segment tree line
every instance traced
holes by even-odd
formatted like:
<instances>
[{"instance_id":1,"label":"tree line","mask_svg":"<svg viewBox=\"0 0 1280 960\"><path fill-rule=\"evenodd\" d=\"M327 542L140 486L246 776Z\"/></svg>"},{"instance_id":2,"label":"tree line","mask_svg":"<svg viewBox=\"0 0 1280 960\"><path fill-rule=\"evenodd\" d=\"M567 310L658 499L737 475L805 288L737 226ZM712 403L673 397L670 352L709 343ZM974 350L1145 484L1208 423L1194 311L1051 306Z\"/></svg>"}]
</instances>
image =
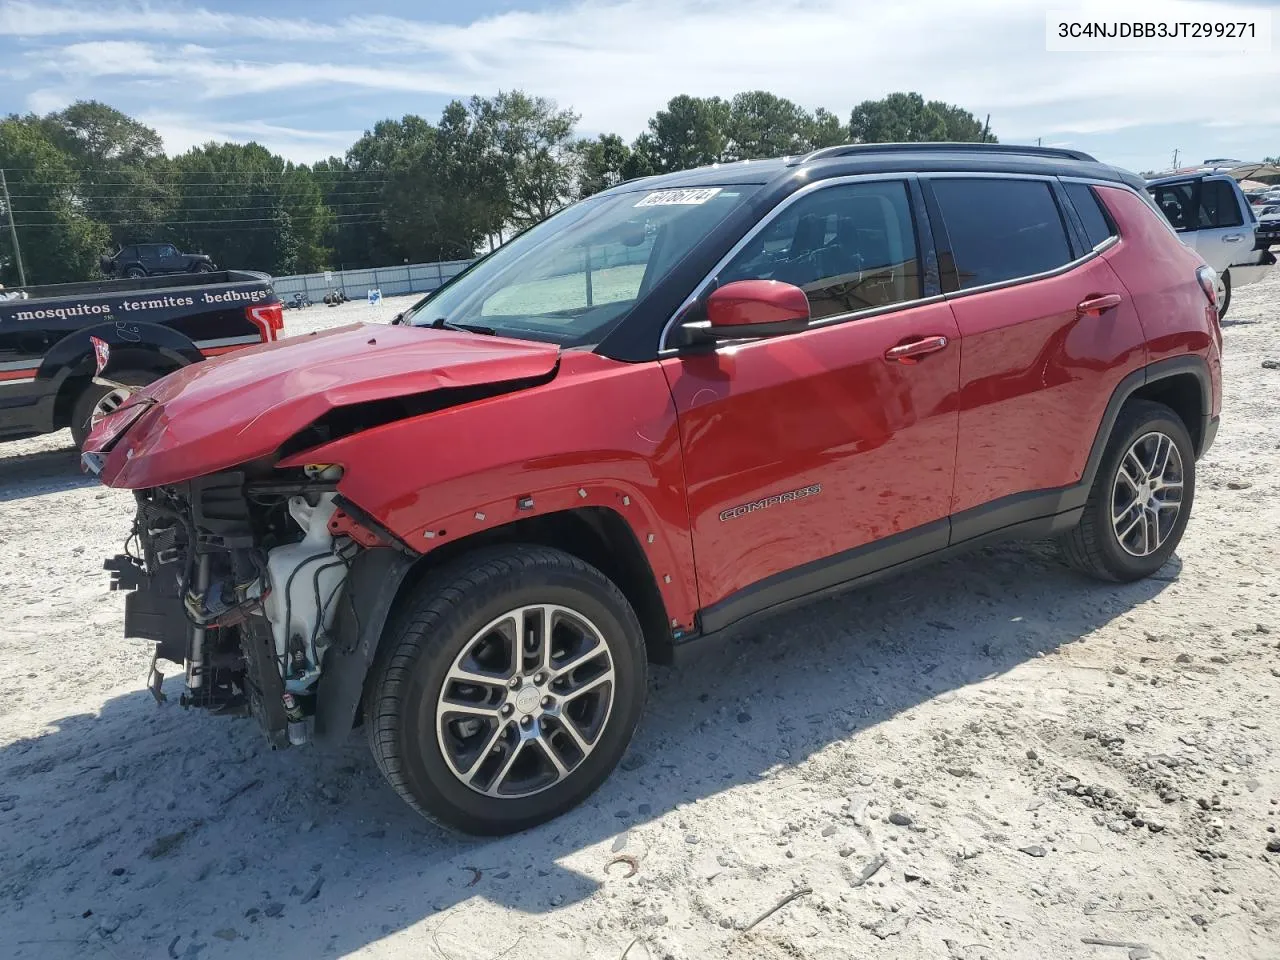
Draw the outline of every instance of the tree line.
<instances>
[{"instance_id":1,"label":"tree line","mask_svg":"<svg viewBox=\"0 0 1280 960\"><path fill-rule=\"evenodd\" d=\"M744 92L731 98L676 96L649 120L645 131L631 142L613 133L585 139L577 135L578 115L545 98L516 91L448 103L435 123L416 115L379 121L342 155L309 165L291 163L256 143L209 143L170 158L157 131L106 104L85 100L44 116L11 114L0 122L0 159L29 285L96 277L100 254L134 242L172 242L183 251L207 253L222 267L262 270L276 275L472 257L569 203L632 178L707 164L788 155L846 142L994 141L987 124L963 108L905 92L856 105L846 122L823 108L812 111L765 91ZM0 230L0 283L18 283L9 230Z\"/></svg>"}]
</instances>

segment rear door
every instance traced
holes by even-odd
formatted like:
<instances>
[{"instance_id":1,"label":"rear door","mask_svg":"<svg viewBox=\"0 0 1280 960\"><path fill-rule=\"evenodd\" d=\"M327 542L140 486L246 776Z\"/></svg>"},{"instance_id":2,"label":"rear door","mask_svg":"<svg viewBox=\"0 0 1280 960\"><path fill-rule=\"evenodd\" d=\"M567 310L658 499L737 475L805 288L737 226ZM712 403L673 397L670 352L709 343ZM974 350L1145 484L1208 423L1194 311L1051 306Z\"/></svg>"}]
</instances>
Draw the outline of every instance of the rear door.
<instances>
[{"instance_id":1,"label":"rear door","mask_svg":"<svg viewBox=\"0 0 1280 960\"><path fill-rule=\"evenodd\" d=\"M1232 264L1247 260L1253 248L1254 224L1252 216L1246 217L1236 184L1228 177L1208 177L1200 182L1197 228L1194 232L1194 246L1203 259L1221 273Z\"/></svg>"},{"instance_id":2,"label":"rear door","mask_svg":"<svg viewBox=\"0 0 1280 960\"><path fill-rule=\"evenodd\" d=\"M926 183L943 269L942 281L961 333L959 438L952 522L953 543L1017 522L1042 518L1058 512L1057 492L1079 481L1104 410L1118 381L1145 361L1144 337L1129 293L1100 253L1114 243L1114 228L1087 185L1081 186L1079 219L1057 178L967 174L931 176ZM1086 216L1095 236L1085 237Z\"/></svg>"},{"instance_id":3,"label":"rear door","mask_svg":"<svg viewBox=\"0 0 1280 960\"><path fill-rule=\"evenodd\" d=\"M160 255L160 245L152 244L140 244L137 248L139 262L148 273L158 273L162 271Z\"/></svg>"},{"instance_id":4,"label":"rear door","mask_svg":"<svg viewBox=\"0 0 1280 960\"><path fill-rule=\"evenodd\" d=\"M662 361L678 411L704 626L712 630L754 611L946 545L957 427L956 399L960 358L955 322L935 283L923 281L909 178L869 178L822 185L799 194L740 244L738 252L717 272L717 282L771 278L804 288L816 321L807 332L683 353ZM903 344L927 341L928 352L899 361L891 351Z\"/></svg>"}]
</instances>

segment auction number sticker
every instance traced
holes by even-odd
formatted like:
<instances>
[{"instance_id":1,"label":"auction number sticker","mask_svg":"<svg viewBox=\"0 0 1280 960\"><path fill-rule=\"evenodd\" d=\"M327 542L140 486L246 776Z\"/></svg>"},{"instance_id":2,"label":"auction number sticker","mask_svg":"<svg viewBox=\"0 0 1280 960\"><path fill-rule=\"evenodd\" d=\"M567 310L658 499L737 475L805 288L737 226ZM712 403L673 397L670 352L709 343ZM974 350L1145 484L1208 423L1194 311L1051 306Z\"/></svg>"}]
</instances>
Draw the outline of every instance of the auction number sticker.
<instances>
[{"instance_id":1,"label":"auction number sticker","mask_svg":"<svg viewBox=\"0 0 1280 960\"><path fill-rule=\"evenodd\" d=\"M635 204L635 208L668 205L699 205L708 201L721 192L722 188L718 187L710 188L682 189L675 189L656 191L648 194Z\"/></svg>"}]
</instances>

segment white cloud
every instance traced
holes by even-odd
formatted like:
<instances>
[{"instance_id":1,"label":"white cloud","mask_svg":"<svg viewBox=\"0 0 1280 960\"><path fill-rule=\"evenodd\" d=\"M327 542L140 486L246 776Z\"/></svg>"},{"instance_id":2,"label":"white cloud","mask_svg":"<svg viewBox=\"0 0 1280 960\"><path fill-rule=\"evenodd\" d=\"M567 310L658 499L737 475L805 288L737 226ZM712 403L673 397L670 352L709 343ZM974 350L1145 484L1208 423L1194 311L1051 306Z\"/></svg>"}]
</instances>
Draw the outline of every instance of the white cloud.
<instances>
[{"instance_id":1,"label":"white cloud","mask_svg":"<svg viewBox=\"0 0 1280 960\"><path fill-rule=\"evenodd\" d=\"M73 98L69 97L62 91L51 89L42 88L31 91L26 98L26 107L32 112L39 114L45 114L62 110L73 102Z\"/></svg>"},{"instance_id":2,"label":"white cloud","mask_svg":"<svg viewBox=\"0 0 1280 960\"><path fill-rule=\"evenodd\" d=\"M248 117L266 95L272 110L296 97L344 90L385 93L395 104L367 120L416 108L411 95L462 96L518 87L553 98L581 113L583 132L617 131L633 137L657 108L675 94L724 95L760 87L845 117L855 101L911 89L992 116L993 128L1004 139L1104 136L1162 124L1213 124L1218 131L1258 124L1255 98L1234 91L1265 89L1280 79L1280 59L1269 55L1049 53L1045 50L1045 9L1054 4L1007 0L972 0L960 8L948 0L925 0L904 4L848 0L586 0L530 11L513 11L460 24L356 14L335 22L216 13L197 7L127 3L110 6L11 0L0 11L0 32L32 38L23 68L88 96L105 85L128 91L132 81L163 100L170 85L182 91L185 110L201 101L246 99ZM1264 8L1215 3L1214 10L1255 17Z\"/></svg>"},{"instance_id":3,"label":"white cloud","mask_svg":"<svg viewBox=\"0 0 1280 960\"><path fill-rule=\"evenodd\" d=\"M218 13L195 6L178 6L172 3L125 2L109 5L101 3L49 3L32 0L6 0L0 8L0 35L39 37L125 34L210 35L253 37L272 40L332 40L341 37L335 26L287 18L253 17Z\"/></svg>"},{"instance_id":4,"label":"white cloud","mask_svg":"<svg viewBox=\"0 0 1280 960\"><path fill-rule=\"evenodd\" d=\"M139 114L138 119L159 132L167 153L178 154L209 142L235 141L239 142L256 141L291 159L307 162L342 154L362 133L357 130L306 130L257 121L239 122L204 121L188 114L162 111L149 111Z\"/></svg>"}]
</instances>

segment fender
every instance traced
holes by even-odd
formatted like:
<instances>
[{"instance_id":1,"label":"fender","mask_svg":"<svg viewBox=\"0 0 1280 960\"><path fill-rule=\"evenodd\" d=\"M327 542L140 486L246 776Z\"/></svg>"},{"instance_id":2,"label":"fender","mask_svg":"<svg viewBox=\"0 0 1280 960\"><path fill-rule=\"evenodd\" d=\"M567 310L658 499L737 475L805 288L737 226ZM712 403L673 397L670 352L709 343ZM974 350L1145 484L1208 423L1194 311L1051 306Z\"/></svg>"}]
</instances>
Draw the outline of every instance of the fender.
<instances>
[{"instance_id":1,"label":"fender","mask_svg":"<svg viewBox=\"0 0 1280 960\"><path fill-rule=\"evenodd\" d=\"M681 448L674 403L666 379L657 365L626 364L593 354L568 352L554 381L503 395L382 424L288 456L276 465L284 469L312 463L339 464L345 469L337 492L417 553L427 553L519 521L589 507L606 508L623 518L648 562L666 610L668 628L677 633L694 629L697 593Z\"/></svg>"},{"instance_id":2,"label":"fender","mask_svg":"<svg viewBox=\"0 0 1280 960\"><path fill-rule=\"evenodd\" d=\"M1203 454L1212 440L1211 421L1216 419L1213 415L1211 377L1207 361L1200 355L1192 354L1161 360L1134 371L1124 378L1116 387L1105 411L1091 449L1081 481L1076 489L1084 489L1079 505L1083 505L1091 488L1116 420L1125 402L1142 387L1172 377L1189 373L1195 376L1199 384L1201 396L1202 423L1196 453L1197 459Z\"/></svg>"},{"instance_id":3,"label":"fender","mask_svg":"<svg viewBox=\"0 0 1280 960\"><path fill-rule=\"evenodd\" d=\"M55 343L43 357L35 376L36 382L42 385L43 396L37 403L37 416L46 431L56 428L56 407L60 395L70 379L92 377L96 366L90 336L97 336L111 346L114 355L129 351L156 355L176 369L204 358L188 338L169 328L152 324L109 320L97 325L76 330ZM116 369L125 369L121 364Z\"/></svg>"},{"instance_id":4,"label":"fender","mask_svg":"<svg viewBox=\"0 0 1280 960\"><path fill-rule=\"evenodd\" d=\"M51 347L42 361L37 378L51 381L58 387L70 376L91 376L95 366L93 349L90 338L95 336L105 341L113 349L113 360L116 352L149 352L162 356L171 366L178 367L203 360L203 355L190 339L173 329L155 324L116 320L77 330L69 334Z\"/></svg>"}]
</instances>

